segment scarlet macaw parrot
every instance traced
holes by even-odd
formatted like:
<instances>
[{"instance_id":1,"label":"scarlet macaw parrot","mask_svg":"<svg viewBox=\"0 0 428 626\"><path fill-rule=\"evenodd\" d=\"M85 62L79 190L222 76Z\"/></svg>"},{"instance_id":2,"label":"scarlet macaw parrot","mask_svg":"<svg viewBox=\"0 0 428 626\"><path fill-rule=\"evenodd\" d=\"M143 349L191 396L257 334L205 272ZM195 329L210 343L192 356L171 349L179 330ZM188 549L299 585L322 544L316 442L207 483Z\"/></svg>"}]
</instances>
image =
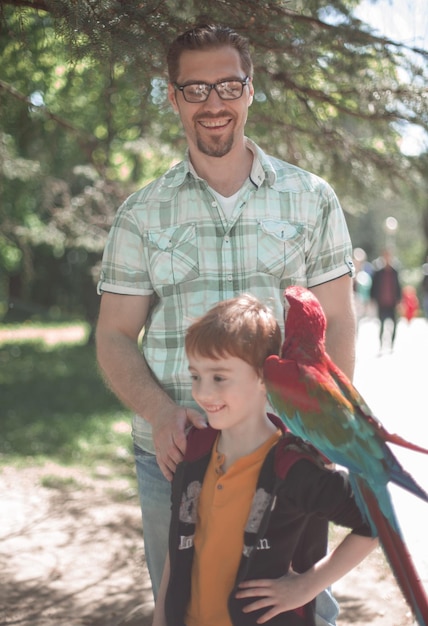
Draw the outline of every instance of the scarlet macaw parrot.
<instances>
[{"instance_id":1,"label":"scarlet macaw parrot","mask_svg":"<svg viewBox=\"0 0 428 626\"><path fill-rule=\"evenodd\" d=\"M326 318L319 302L312 292L302 287L292 286L284 290L284 314L285 336L280 356L272 355L265 360L264 377L270 403L292 433L311 443L332 462L347 468L357 503L364 517L378 537L396 579L420 626L428 626L428 600L403 539L387 487L388 482L393 482L428 502L428 495L403 468L386 444L392 443L428 454L428 450L407 441L395 434L390 434L375 417L359 393L342 371L332 362L325 349Z\"/></svg>"}]
</instances>

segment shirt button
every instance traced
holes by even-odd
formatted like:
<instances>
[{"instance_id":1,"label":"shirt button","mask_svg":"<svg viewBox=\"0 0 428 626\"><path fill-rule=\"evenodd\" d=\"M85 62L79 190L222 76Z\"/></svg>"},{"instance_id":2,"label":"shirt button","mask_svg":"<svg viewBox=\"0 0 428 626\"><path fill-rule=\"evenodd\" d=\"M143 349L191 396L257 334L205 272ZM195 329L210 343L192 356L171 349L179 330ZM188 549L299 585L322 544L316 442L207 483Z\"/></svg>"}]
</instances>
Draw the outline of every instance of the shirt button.
<instances>
[{"instance_id":1,"label":"shirt button","mask_svg":"<svg viewBox=\"0 0 428 626\"><path fill-rule=\"evenodd\" d=\"M233 278L232 275L228 275L227 277L227 281L230 282L232 282Z\"/></svg>"},{"instance_id":2,"label":"shirt button","mask_svg":"<svg viewBox=\"0 0 428 626\"><path fill-rule=\"evenodd\" d=\"M212 203L212 207L215 207L213 208L217 207L217 202L213 201Z\"/></svg>"},{"instance_id":3,"label":"shirt button","mask_svg":"<svg viewBox=\"0 0 428 626\"><path fill-rule=\"evenodd\" d=\"M218 484L217 487L218 490L222 490L223 489L223 485L222 484Z\"/></svg>"},{"instance_id":4,"label":"shirt button","mask_svg":"<svg viewBox=\"0 0 428 626\"><path fill-rule=\"evenodd\" d=\"M229 243L229 238L230 237L226 236L224 238L225 243Z\"/></svg>"}]
</instances>

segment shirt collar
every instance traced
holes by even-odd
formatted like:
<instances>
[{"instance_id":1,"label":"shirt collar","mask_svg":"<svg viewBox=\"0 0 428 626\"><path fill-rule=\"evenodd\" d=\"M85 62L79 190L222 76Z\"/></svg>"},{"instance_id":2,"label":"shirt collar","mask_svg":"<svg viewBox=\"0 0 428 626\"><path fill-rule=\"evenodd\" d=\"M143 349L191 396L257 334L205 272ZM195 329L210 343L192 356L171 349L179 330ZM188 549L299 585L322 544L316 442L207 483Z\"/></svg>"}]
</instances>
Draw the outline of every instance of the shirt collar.
<instances>
[{"instance_id":1,"label":"shirt collar","mask_svg":"<svg viewBox=\"0 0 428 626\"><path fill-rule=\"evenodd\" d=\"M269 186L273 186L276 180L276 173L270 160L261 148L254 142L248 138L246 138L246 146L250 149L254 156L252 168L250 175L250 179L258 188L266 181Z\"/></svg>"},{"instance_id":2,"label":"shirt collar","mask_svg":"<svg viewBox=\"0 0 428 626\"><path fill-rule=\"evenodd\" d=\"M246 137L245 139L248 149L250 149L254 156L252 167L250 174L250 179L255 186L259 187L266 181L269 186L273 186L276 180L276 172L266 154L250 139ZM177 188L183 185L188 177L201 180L193 166L190 160L188 149L184 159L169 170L164 176L164 185L169 189Z\"/></svg>"}]
</instances>

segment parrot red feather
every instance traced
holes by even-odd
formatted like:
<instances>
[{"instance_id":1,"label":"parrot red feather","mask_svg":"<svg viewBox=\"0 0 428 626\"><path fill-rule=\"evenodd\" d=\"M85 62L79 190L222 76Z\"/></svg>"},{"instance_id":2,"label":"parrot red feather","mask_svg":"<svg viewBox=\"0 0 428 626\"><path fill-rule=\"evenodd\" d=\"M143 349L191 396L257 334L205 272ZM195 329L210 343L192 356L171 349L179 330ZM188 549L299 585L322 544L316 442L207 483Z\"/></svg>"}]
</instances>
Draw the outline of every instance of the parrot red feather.
<instances>
[{"instance_id":1,"label":"parrot red feather","mask_svg":"<svg viewBox=\"0 0 428 626\"><path fill-rule=\"evenodd\" d=\"M284 323L285 335L281 355L267 357L264 367L264 377L270 403L292 433L309 442L332 462L347 468L357 503L364 517L378 537L396 579L420 626L428 626L428 599L401 533L387 485L391 481L428 502L428 495L399 463L387 444L391 443L428 454L427 449L407 441L397 434L391 434L374 415L355 387L340 369L335 365L326 352L325 345L326 319L320 303L310 290L293 285L284 291Z\"/></svg>"}]
</instances>

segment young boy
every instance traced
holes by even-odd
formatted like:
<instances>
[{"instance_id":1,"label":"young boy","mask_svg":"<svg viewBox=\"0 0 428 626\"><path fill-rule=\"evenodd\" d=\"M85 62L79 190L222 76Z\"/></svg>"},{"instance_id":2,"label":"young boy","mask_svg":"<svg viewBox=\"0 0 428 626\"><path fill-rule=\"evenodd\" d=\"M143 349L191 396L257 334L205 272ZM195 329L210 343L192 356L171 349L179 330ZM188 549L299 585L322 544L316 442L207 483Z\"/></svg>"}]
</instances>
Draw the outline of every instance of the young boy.
<instances>
[{"instance_id":1,"label":"young boy","mask_svg":"<svg viewBox=\"0 0 428 626\"><path fill-rule=\"evenodd\" d=\"M189 432L187 450L183 461L177 467L172 486L172 513L168 556L156 605L153 626L247 626L266 623L272 626L315 626L314 597L356 566L377 544L356 505L345 473L327 469L318 453L304 442L287 432L278 418L266 412L266 391L262 376L263 364L268 355L279 353L281 341L280 331L272 311L251 295L243 295L220 303L189 327L185 341L194 398L206 414L209 426L205 429L193 429ZM335 550L326 557L325 525L330 520L353 530ZM304 529L312 523L310 536Z\"/></svg>"}]
</instances>

